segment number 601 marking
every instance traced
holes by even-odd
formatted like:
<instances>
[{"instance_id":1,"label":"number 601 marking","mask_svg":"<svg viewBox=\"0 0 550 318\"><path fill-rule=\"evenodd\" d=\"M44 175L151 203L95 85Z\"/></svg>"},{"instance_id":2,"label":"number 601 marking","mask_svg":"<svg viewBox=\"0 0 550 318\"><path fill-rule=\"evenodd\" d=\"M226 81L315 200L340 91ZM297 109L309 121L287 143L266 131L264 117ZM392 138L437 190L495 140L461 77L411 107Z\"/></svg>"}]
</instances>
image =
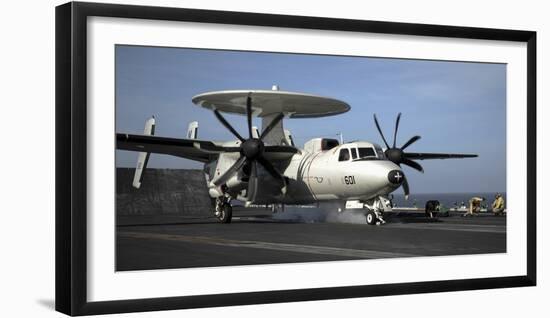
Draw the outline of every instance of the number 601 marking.
<instances>
[{"instance_id":1,"label":"number 601 marking","mask_svg":"<svg viewBox=\"0 0 550 318\"><path fill-rule=\"evenodd\" d=\"M345 184L349 185L356 184L354 176L345 176L344 179Z\"/></svg>"}]
</instances>

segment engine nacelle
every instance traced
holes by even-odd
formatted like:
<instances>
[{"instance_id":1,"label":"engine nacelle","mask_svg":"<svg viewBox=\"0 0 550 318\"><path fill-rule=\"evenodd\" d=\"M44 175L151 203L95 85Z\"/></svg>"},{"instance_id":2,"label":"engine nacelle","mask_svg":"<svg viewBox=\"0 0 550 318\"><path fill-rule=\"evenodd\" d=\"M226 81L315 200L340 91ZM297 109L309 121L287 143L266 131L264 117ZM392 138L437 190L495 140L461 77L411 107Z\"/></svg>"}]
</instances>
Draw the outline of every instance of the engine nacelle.
<instances>
[{"instance_id":1,"label":"engine nacelle","mask_svg":"<svg viewBox=\"0 0 550 318\"><path fill-rule=\"evenodd\" d=\"M304 148L305 151L309 153L315 153L317 152L329 150L333 148L338 146L339 144L338 140L334 139L326 138L314 138L305 143Z\"/></svg>"}]
</instances>

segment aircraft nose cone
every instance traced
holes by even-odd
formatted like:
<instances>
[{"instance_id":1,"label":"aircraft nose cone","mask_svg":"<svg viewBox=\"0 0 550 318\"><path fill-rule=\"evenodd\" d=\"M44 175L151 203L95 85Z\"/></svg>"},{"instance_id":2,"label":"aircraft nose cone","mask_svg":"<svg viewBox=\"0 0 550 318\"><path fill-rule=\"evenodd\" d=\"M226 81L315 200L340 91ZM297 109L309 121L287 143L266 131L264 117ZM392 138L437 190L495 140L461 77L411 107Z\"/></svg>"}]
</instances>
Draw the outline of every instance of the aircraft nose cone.
<instances>
[{"instance_id":1,"label":"aircraft nose cone","mask_svg":"<svg viewBox=\"0 0 550 318\"><path fill-rule=\"evenodd\" d=\"M388 174L388 176L387 176L390 183L395 184L400 184L403 182L404 174L399 170L391 170Z\"/></svg>"}]
</instances>

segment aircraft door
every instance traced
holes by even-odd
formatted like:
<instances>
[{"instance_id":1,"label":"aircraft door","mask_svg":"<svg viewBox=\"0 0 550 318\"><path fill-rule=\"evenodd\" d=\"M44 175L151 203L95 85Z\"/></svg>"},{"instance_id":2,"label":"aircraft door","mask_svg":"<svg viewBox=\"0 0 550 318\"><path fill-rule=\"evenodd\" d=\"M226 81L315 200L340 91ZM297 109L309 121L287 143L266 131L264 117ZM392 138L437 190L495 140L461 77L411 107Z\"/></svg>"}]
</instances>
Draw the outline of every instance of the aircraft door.
<instances>
[{"instance_id":1,"label":"aircraft door","mask_svg":"<svg viewBox=\"0 0 550 318\"><path fill-rule=\"evenodd\" d=\"M311 191L314 195L317 200L324 200L335 199L334 195L330 191L331 184L331 180L329 176L330 168L330 164L328 161L328 156L324 153L319 153L311 162L307 168L307 178L309 187Z\"/></svg>"},{"instance_id":2,"label":"aircraft door","mask_svg":"<svg viewBox=\"0 0 550 318\"><path fill-rule=\"evenodd\" d=\"M339 150L333 151L328 151L320 155L313 160L308 171L308 179L309 185L316 198L319 200L338 200L346 195L346 186L341 180L343 177L343 172L350 161L351 153L348 148L340 148Z\"/></svg>"}]
</instances>

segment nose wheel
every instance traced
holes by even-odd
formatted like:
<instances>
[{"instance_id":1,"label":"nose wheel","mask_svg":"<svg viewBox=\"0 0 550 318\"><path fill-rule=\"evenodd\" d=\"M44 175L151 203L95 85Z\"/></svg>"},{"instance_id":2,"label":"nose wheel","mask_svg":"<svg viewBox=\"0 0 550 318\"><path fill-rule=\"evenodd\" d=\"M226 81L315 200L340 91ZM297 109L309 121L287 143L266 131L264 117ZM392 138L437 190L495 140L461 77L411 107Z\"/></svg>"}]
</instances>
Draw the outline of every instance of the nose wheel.
<instances>
[{"instance_id":1,"label":"nose wheel","mask_svg":"<svg viewBox=\"0 0 550 318\"><path fill-rule=\"evenodd\" d=\"M383 209L383 204L382 200L378 197L375 198L364 203L364 208L367 209L366 218L366 223L369 225L378 225L385 224L386 222L383 217L384 207Z\"/></svg>"},{"instance_id":2,"label":"nose wheel","mask_svg":"<svg viewBox=\"0 0 550 318\"><path fill-rule=\"evenodd\" d=\"M369 211L366 215L366 220L367 224L371 225L375 225L377 221L377 217L374 211Z\"/></svg>"},{"instance_id":3,"label":"nose wheel","mask_svg":"<svg viewBox=\"0 0 550 318\"><path fill-rule=\"evenodd\" d=\"M383 216L381 212L369 211L366 215L366 223L369 225L381 225L386 223L386 222L383 218Z\"/></svg>"}]
</instances>

